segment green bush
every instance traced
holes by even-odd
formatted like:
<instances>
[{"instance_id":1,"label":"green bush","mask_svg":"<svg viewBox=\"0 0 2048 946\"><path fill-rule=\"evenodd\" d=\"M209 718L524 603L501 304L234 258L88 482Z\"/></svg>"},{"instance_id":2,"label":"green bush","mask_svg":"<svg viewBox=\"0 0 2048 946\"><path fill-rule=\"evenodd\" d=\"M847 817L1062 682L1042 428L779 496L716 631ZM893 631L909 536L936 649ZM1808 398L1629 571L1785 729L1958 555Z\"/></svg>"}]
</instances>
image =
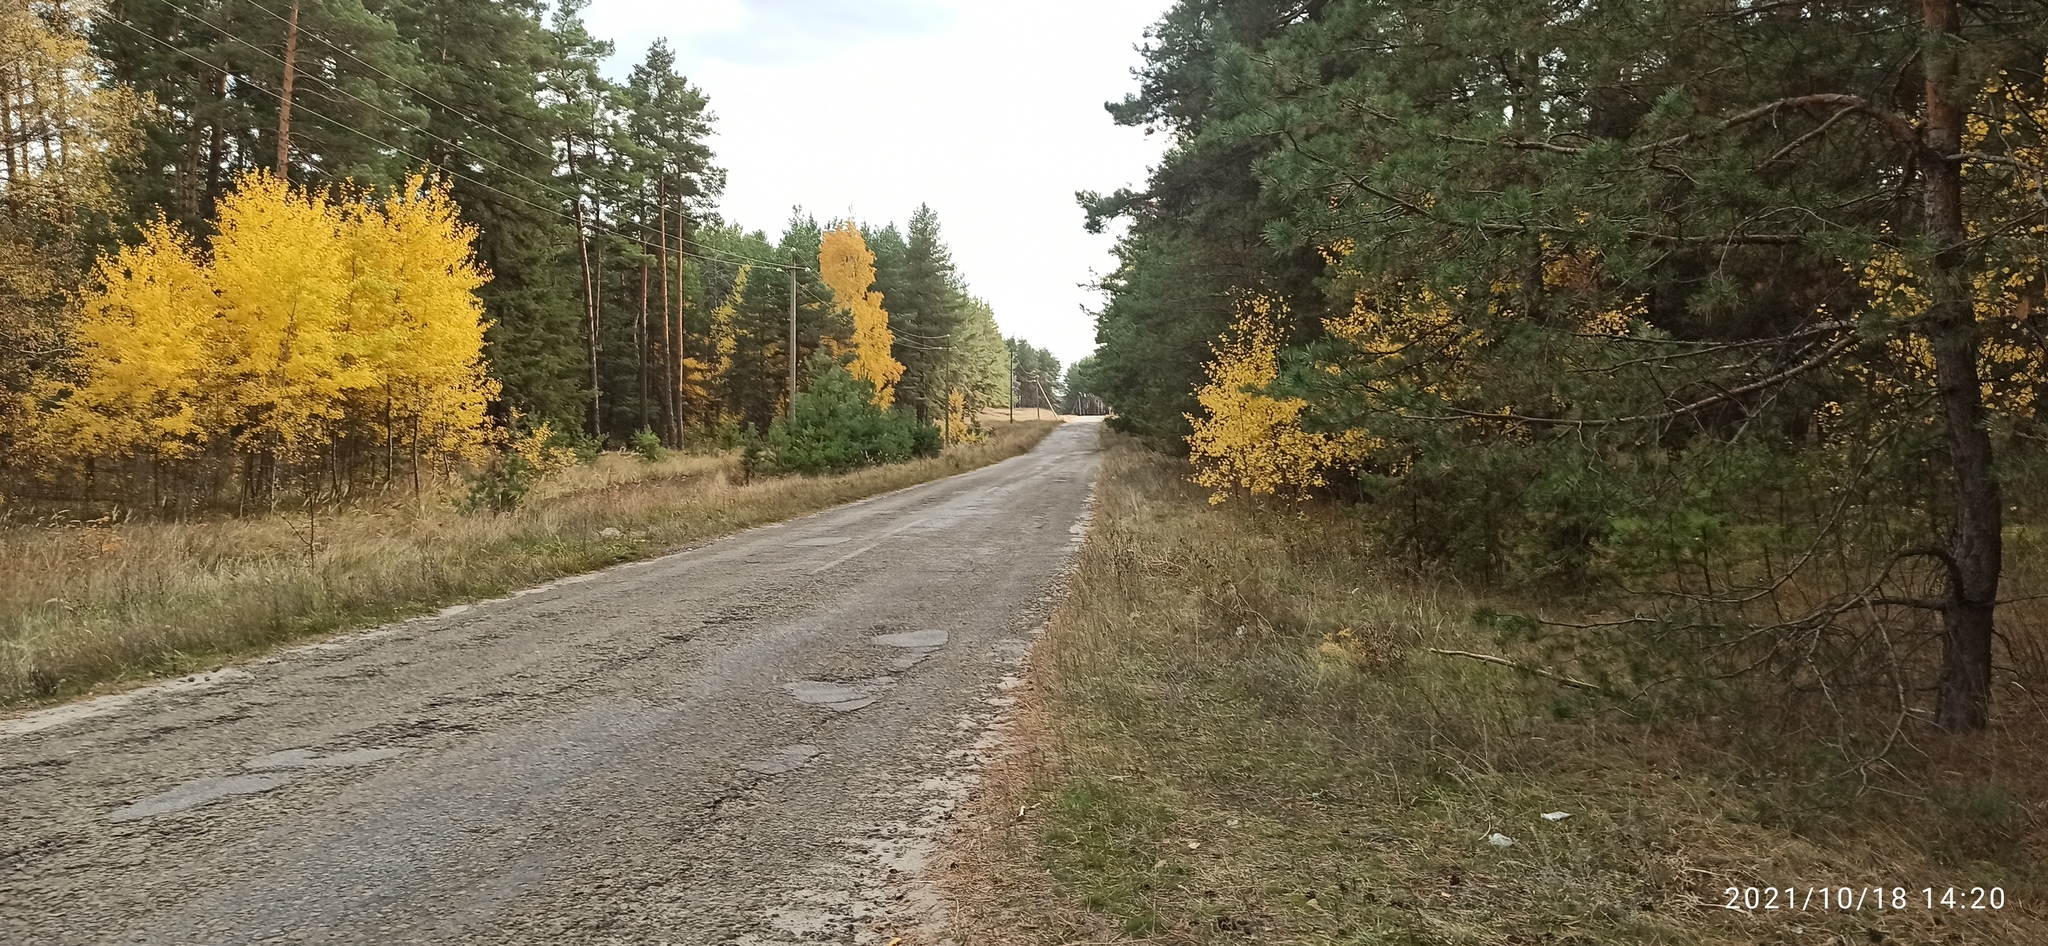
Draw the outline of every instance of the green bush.
<instances>
[{"instance_id":1,"label":"green bush","mask_svg":"<svg viewBox=\"0 0 2048 946\"><path fill-rule=\"evenodd\" d=\"M873 389L868 383L852 377L843 367L833 363L816 375L810 387L796 397L791 416L776 421L768 433L767 472L815 475L840 473L872 465L903 462L918 457L937 455L941 446L939 431L904 413L884 410L873 404Z\"/></svg>"},{"instance_id":2,"label":"green bush","mask_svg":"<svg viewBox=\"0 0 2048 946\"><path fill-rule=\"evenodd\" d=\"M466 478L467 494L457 502L457 509L467 516L482 513L503 514L517 510L539 475L531 463L519 452L507 450L496 455L490 465Z\"/></svg>"},{"instance_id":3,"label":"green bush","mask_svg":"<svg viewBox=\"0 0 2048 946\"><path fill-rule=\"evenodd\" d=\"M644 427L632 435L629 445L632 451L638 455L646 462L655 463L665 458L667 451L660 439L652 430Z\"/></svg>"}]
</instances>

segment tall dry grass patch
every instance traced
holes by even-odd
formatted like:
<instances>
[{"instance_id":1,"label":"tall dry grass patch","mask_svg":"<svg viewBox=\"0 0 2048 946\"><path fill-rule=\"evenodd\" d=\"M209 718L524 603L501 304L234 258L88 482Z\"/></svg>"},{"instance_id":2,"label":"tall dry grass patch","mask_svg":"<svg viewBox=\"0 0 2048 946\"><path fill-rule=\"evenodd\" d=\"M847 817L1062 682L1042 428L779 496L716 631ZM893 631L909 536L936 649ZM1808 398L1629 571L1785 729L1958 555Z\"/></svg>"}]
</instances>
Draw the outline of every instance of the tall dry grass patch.
<instances>
[{"instance_id":1,"label":"tall dry grass patch","mask_svg":"<svg viewBox=\"0 0 2048 946\"><path fill-rule=\"evenodd\" d=\"M744 482L737 456L675 456L651 464L623 455L569 468L541 482L521 509L505 515L461 515L446 497L336 510L309 510L230 520L183 523L76 522L61 516L0 527L0 705L64 696L127 680L183 673L308 635L385 621L667 551L682 545L958 473L1029 451L1055 424L1021 424L997 428L989 442L957 447L939 457L832 477L784 477Z\"/></svg>"}]
</instances>

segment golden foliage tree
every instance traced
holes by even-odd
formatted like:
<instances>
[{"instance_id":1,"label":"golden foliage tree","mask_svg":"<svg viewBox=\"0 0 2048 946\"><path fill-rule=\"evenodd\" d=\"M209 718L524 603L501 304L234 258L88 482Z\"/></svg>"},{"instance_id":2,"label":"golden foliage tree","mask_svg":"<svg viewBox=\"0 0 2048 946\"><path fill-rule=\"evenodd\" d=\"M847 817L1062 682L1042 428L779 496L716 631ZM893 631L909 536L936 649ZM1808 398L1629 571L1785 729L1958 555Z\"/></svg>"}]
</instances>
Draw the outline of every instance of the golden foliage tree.
<instances>
[{"instance_id":1,"label":"golden foliage tree","mask_svg":"<svg viewBox=\"0 0 2048 946\"><path fill-rule=\"evenodd\" d=\"M1283 311L1280 304L1260 295L1242 298L1234 330L1212 346L1214 356L1207 366L1207 382L1196 393L1204 415L1187 417L1194 430L1188 438L1196 483L1212 489L1211 503L1223 503L1234 490L1256 495L1303 494L1325 485L1330 469L1356 465L1373 446L1373 440L1357 430L1334 434L1305 431L1300 422L1308 403L1303 398L1276 396L1267 390L1278 378L1277 320Z\"/></svg>"},{"instance_id":2,"label":"golden foliage tree","mask_svg":"<svg viewBox=\"0 0 2048 946\"><path fill-rule=\"evenodd\" d=\"M386 476L394 473L401 443L414 462L471 455L486 442L486 409L497 388L484 372L482 307L474 292L488 279L470 251L476 231L460 221L444 184L416 176L392 193L299 190L262 171L249 175L222 201L209 254L162 219L145 231L142 241L102 260L85 300L70 377L45 380L38 398L49 406L38 433L53 454L83 459L146 456L159 460L193 456L215 447L290 465L325 457L331 474L338 444L360 453L382 448Z\"/></svg>"},{"instance_id":3,"label":"golden foliage tree","mask_svg":"<svg viewBox=\"0 0 2048 946\"><path fill-rule=\"evenodd\" d=\"M693 371L686 378L685 395L698 397L699 413L707 427L715 428L727 419L723 409L728 393L725 388L732 370L738 343L737 314L743 303L752 272L752 264L742 264L737 269L732 286L725 296L709 313L704 345L708 357L686 359L686 366Z\"/></svg>"},{"instance_id":4,"label":"golden foliage tree","mask_svg":"<svg viewBox=\"0 0 2048 946\"><path fill-rule=\"evenodd\" d=\"M851 315L854 327L851 343L852 360L848 367L851 374L875 387L875 404L886 409L893 403L895 383L902 378L905 366L893 358L894 335L889 327L882 294L872 291L875 275L875 258L855 225L849 222L824 232L819 251L820 276L832 291L837 308Z\"/></svg>"}]
</instances>

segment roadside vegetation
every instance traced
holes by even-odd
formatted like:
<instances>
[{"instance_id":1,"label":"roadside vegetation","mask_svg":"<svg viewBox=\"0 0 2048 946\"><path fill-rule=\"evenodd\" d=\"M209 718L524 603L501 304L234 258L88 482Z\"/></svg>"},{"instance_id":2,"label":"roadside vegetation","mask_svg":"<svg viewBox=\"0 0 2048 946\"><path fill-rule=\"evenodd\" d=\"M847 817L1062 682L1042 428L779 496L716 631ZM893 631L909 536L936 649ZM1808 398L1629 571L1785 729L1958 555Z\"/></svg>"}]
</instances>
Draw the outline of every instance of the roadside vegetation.
<instances>
[{"instance_id":1,"label":"roadside vegetation","mask_svg":"<svg viewBox=\"0 0 2048 946\"><path fill-rule=\"evenodd\" d=\"M1026 452L1056 426L1056 421L991 426L986 437L926 458L823 476L748 476L740 450L646 458L617 451L537 477L516 506L502 513L460 510L463 494L453 489L422 504L404 490L391 502L370 500L346 506L317 505L270 514L190 522L80 520L60 512L0 530L0 706L72 695L131 680L190 672L313 634L365 626L673 550L681 546L987 465Z\"/></svg>"},{"instance_id":2,"label":"roadside vegetation","mask_svg":"<svg viewBox=\"0 0 2048 946\"><path fill-rule=\"evenodd\" d=\"M2048 637L2048 428L2038 407L2047 387L2048 21L2037 5L1801 3L1186 0L1172 5L1147 35L1134 94L1109 108L1119 122L1167 134L1172 147L1142 187L1082 198L1094 228L1122 227L1093 355L1076 380L1156 455L1115 447L1096 529L1036 671L1040 765L1018 764L990 831L1029 866L1004 876L1026 905L1009 925L1050 942L1555 943L2044 942L2041 874ZM1813 909L1809 897L1904 888L1884 909Z\"/></svg>"},{"instance_id":3,"label":"roadside vegetation","mask_svg":"<svg viewBox=\"0 0 2048 946\"><path fill-rule=\"evenodd\" d=\"M1092 527L1066 597L1034 653L1013 753L993 766L948 856L952 923L968 945L1081 943L1480 944L2028 943L2048 940L2040 817L2048 782L2037 765L2048 722L2020 684L2000 696L2022 706L1967 744L1913 736L1914 747L1875 760L1828 750L1835 717L1759 689L1759 701L1700 716L1559 682L1579 671L1547 664L1474 616L1511 607L1569 615L1570 598L1505 598L1412 571L1386 545L1371 517L1332 503L1210 503L1179 462L1112 433ZM1727 887L1871 887L1893 888L2002 887L2005 909L1726 911ZM1445 651L1509 658L1520 670ZM2048 665L2014 668L2034 681Z\"/></svg>"}]
</instances>

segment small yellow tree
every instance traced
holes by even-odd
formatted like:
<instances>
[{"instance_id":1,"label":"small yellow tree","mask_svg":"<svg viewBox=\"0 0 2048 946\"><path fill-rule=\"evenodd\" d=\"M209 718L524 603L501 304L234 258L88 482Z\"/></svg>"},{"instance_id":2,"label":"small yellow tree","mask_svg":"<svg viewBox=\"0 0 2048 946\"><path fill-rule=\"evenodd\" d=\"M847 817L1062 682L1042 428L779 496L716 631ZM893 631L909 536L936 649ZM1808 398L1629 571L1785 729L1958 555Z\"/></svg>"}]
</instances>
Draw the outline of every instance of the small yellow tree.
<instances>
[{"instance_id":1,"label":"small yellow tree","mask_svg":"<svg viewBox=\"0 0 2048 946\"><path fill-rule=\"evenodd\" d=\"M732 369L738 341L736 319L751 277L752 265L743 264L738 267L732 286L723 299L710 310L704 345L707 355L704 359L686 359L686 368L694 371L686 375L685 394L699 399L699 414L708 426L716 426L726 419L723 410L726 396L725 385Z\"/></svg>"},{"instance_id":2,"label":"small yellow tree","mask_svg":"<svg viewBox=\"0 0 2048 946\"><path fill-rule=\"evenodd\" d=\"M71 455L113 457L146 454L161 458L182 457L205 445L209 431L201 418L214 366L208 336L218 309L210 278L189 238L161 218L144 230L141 242L101 261L97 268L98 291L88 294L74 337L74 369L84 382L70 388L46 380L39 395L62 405L37 432L46 445Z\"/></svg>"},{"instance_id":3,"label":"small yellow tree","mask_svg":"<svg viewBox=\"0 0 2048 946\"><path fill-rule=\"evenodd\" d=\"M947 411L943 433L943 442L950 445L970 442L971 430L966 410L965 394L957 387L950 390L947 403Z\"/></svg>"},{"instance_id":4,"label":"small yellow tree","mask_svg":"<svg viewBox=\"0 0 2048 946\"><path fill-rule=\"evenodd\" d=\"M886 409L893 403L894 387L906 368L893 358L894 336L889 327L882 294L871 291L875 276L874 257L856 226L849 221L823 233L819 256L821 278L833 292L836 306L853 317L850 372L854 377L867 382L875 389L875 404Z\"/></svg>"},{"instance_id":5,"label":"small yellow tree","mask_svg":"<svg viewBox=\"0 0 2048 946\"><path fill-rule=\"evenodd\" d=\"M488 376L482 354L487 323L477 292L489 279L473 256L476 228L462 222L445 183L415 176L381 202L357 204L350 214L346 231L354 264L347 311L349 333L357 337L354 349L372 377L371 387L350 389L345 414L368 424L370 435L387 442L406 439L425 454L466 455L481 447L487 405L499 388Z\"/></svg>"},{"instance_id":6,"label":"small yellow tree","mask_svg":"<svg viewBox=\"0 0 2048 946\"><path fill-rule=\"evenodd\" d=\"M1301 398L1274 396L1266 390L1278 378L1277 318L1285 311L1280 304L1261 296L1250 296L1240 301L1238 318L1231 333L1218 341L1207 369L1208 382L1196 391L1204 416L1187 416L1194 430L1189 438L1195 483L1212 489L1211 503L1222 503L1236 490L1256 495L1303 494L1325 484L1330 469L1356 464L1372 446L1370 438L1357 431L1332 434L1305 431L1299 421L1308 404Z\"/></svg>"}]
</instances>

